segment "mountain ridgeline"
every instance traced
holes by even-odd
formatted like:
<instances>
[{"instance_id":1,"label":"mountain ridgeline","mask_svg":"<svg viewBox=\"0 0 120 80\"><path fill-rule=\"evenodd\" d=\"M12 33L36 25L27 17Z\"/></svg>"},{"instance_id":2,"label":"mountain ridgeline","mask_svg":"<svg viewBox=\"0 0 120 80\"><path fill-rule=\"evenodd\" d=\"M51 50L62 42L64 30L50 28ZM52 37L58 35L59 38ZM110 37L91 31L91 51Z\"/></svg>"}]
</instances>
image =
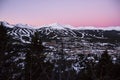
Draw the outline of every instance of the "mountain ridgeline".
<instances>
[{"instance_id":1,"label":"mountain ridgeline","mask_svg":"<svg viewBox=\"0 0 120 80\"><path fill-rule=\"evenodd\" d=\"M79 28L73 29L66 26L61 25L56 23L56 24L42 26L42 27L36 29L33 27L34 28L30 27L32 26L19 24L15 25L10 25L9 23L5 22L0 22L0 24L4 26L4 28L6 28L8 35L12 36L13 38L14 39L15 39L21 42L26 43L28 42L28 44L31 40L31 36L37 31L39 33L39 37L44 41L45 40L58 40L62 37L67 37L74 38L85 39L83 40L94 42L94 41L97 42L102 42L107 43L105 42L110 43L108 42L113 43L117 43L117 45L120 41L120 30L113 29L113 30L111 29L110 31L109 29L107 30L97 28L99 29L81 29Z\"/></svg>"}]
</instances>

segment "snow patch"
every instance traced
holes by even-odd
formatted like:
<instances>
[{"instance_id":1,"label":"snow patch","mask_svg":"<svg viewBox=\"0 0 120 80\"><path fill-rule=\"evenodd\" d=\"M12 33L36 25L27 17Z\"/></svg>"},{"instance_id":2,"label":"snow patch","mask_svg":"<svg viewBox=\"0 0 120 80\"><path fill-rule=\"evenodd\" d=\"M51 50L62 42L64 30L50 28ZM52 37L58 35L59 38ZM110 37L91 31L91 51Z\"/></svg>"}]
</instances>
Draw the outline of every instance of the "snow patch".
<instances>
[{"instance_id":1,"label":"snow patch","mask_svg":"<svg viewBox=\"0 0 120 80\"><path fill-rule=\"evenodd\" d=\"M0 21L0 24L2 24L6 27L13 28L15 26L11 25L5 21Z\"/></svg>"},{"instance_id":2,"label":"snow patch","mask_svg":"<svg viewBox=\"0 0 120 80\"><path fill-rule=\"evenodd\" d=\"M44 25L40 27L49 27L55 29L65 29L65 26L62 25L57 23L52 23L54 24Z\"/></svg>"},{"instance_id":3,"label":"snow patch","mask_svg":"<svg viewBox=\"0 0 120 80\"><path fill-rule=\"evenodd\" d=\"M17 24L14 26L22 28L34 29L36 28L32 26L27 24Z\"/></svg>"},{"instance_id":4,"label":"snow patch","mask_svg":"<svg viewBox=\"0 0 120 80\"><path fill-rule=\"evenodd\" d=\"M66 28L74 29L78 29L76 27L69 25L65 25Z\"/></svg>"}]
</instances>

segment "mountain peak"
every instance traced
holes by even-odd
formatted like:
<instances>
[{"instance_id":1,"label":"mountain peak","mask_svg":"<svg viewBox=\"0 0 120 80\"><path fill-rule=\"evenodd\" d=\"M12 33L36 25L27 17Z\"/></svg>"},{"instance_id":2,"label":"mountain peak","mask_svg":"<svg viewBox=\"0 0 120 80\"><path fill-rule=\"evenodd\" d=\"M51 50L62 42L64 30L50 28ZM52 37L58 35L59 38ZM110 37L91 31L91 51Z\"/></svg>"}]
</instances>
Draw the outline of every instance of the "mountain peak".
<instances>
[{"instance_id":1,"label":"mountain peak","mask_svg":"<svg viewBox=\"0 0 120 80\"><path fill-rule=\"evenodd\" d=\"M0 25L1 24L6 27L13 28L14 26L5 21L0 21Z\"/></svg>"},{"instance_id":2,"label":"mountain peak","mask_svg":"<svg viewBox=\"0 0 120 80\"><path fill-rule=\"evenodd\" d=\"M53 24L44 25L40 27L49 27L55 29L65 29L65 26L58 23L51 23Z\"/></svg>"},{"instance_id":3,"label":"mountain peak","mask_svg":"<svg viewBox=\"0 0 120 80\"><path fill-rule=\"evenodd\" d=\"M56 23L49 24L49 25L54 26L62 26L62 25L56 22Z\"/></svg>"},{"instance_id":4,"label":"mountain peak","mask_svg":"<svg viewBox=\"0 0 120 80\"><path fill-rule=\"evenodd\" d=\"M34 27L30 25L26 24L17 24L14 26L22 28L34 29Z\"/></svg>"},{"instance_id":5,"label":"mountain peak","mask_svg":"<svg viewBox=\"0 0 120 80\"><path fill-rule=\"evenodd\" d=\"M66 28L74 29L78 29L77 28L73 26L66 24L68 25L65 25Z\"/></svg>"}]
</instances>

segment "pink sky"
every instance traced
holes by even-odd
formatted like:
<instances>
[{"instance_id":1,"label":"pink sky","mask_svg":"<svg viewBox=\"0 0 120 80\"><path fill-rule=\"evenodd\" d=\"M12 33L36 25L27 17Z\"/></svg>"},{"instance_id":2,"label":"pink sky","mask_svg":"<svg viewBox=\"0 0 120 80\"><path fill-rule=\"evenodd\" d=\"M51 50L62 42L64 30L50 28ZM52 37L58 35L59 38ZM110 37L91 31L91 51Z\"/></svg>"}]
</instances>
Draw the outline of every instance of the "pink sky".
<instances>
[{"instance_id":1,"label":"pink sky","mask_svg":"<svg viewBox=\"0 0 120 80\"><path fill-rule=\"evenodd\" d=\"M36 26L40 26L46 24L57 23L55 22L62 24L69 24L75 26L120 26L120 0L1 0L0 3L0 21L6 21L12 24L21 23L28 24Z\"/></svg>"}]
</instances>

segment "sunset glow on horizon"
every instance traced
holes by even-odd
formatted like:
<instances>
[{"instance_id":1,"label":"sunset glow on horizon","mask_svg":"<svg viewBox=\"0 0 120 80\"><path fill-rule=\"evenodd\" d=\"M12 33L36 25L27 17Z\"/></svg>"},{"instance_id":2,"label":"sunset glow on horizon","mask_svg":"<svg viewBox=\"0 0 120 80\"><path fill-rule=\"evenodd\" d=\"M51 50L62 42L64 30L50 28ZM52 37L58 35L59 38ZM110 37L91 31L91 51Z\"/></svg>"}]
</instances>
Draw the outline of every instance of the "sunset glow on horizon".
<instances>
[{"instance_id":1,"label":"sunset glow on horizon","mask_svg":"<svg viewBox=\"0 0 120 80\"><path fill-rule=\"evenodd\" d=\"M0 21L6 21L12 24L22 23L24 24L28 24L36 26L40 26L46 24L56 23L56 22L60 24L69 24L73 26L99 26L103 27L108 26L120 26L120 0L1 0L0 3Z\"/></svg>"}]
</instances>

